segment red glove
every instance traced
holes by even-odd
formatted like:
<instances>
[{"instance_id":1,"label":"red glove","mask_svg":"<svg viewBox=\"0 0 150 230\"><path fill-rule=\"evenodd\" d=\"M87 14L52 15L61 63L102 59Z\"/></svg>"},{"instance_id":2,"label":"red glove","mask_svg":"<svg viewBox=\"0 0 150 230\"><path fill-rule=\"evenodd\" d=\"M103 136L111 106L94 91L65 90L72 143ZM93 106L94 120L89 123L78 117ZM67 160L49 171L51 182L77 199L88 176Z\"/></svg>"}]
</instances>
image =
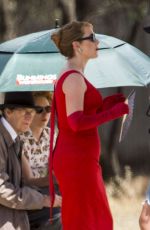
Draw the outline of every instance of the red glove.
<instances>
[{"instance_id":1,"label":"red glove","mask_svg":"<svg viewBox=\"0 0 150 230\"><path fill-rule=\"evenodd\" d=\"M115 105L120 102L124 102L126 98L125 98L123 94L119 93L117 94L115 94L107 97L103 99L102 111L103 110L107 110L111 108Z\"/></svg>"},{"instance_id":2,"label":"red glove","mask_svg":"<svg viewBox=\"0 0 150 230\"><path fill-rule=\"evenodd\" d=\"M128 105L122 102L121 103L117 103L115 106L110 109L106 111L102 111L96 114L92 115L85 115L83 111L79 111L75 112L68 116L68 122L72 130L76 132L77 131L85 130L94 128L106 122L113 120L122 116L125 114L128 114L129 110Z\"/></svg>"}]
</instances>

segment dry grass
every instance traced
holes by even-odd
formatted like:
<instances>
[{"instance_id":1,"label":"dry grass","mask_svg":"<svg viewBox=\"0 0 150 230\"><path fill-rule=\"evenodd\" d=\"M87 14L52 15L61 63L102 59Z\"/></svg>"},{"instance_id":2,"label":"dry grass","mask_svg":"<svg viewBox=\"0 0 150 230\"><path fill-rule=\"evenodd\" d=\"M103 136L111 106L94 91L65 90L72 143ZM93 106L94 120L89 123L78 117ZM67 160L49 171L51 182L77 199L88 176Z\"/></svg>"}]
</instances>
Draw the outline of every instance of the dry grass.
<instances>
[{"instance_id":1,"label":"dry grass","mask_svg":"<svg viewBox=\"0 0 150 230\"><path fill-rule=\"evenodd\" d=\"M141 204L143 199L128 199L124 198L120 199L112 199L112 197L111 196L109 200L114 222L114 230L139 230L139 228L138 221L141 209Z\"/></svg>"},{"instance_id":2,"label":"dry grass","mask_svg":"<svg viewBox=\"0 0 150 230\"><path fill-rule=\"evenodd\" d=\"M133 177L129 167L126 167L126 172L125 177L124 179L119 177L117 177L110 182L106 187L107 192L110 205L114 221L114 230L140 230L138 222L140 213L142 208L142 203L145 197L144 196L145 193L149 182L149 178L141 176Z\"/></svg>"}]
</instances>

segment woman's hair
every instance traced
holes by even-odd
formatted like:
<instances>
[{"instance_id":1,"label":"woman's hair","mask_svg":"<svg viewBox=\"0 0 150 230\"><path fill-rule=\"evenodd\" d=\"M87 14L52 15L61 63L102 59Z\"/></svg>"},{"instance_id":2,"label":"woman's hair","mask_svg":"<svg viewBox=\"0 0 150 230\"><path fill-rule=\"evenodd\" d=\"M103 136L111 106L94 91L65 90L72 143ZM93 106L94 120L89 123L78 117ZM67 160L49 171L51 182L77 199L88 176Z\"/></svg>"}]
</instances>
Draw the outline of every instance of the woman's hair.
<instances>
[{"instance_id":1,"label":"woman's hair","mask_svg":"<svg viewBox=\"0 0 150 230\"><path fill-rule=\"evenodd\" d=\"M83 37L84 33L84 27L91 26L92 26L89 22L81 21L83 22L78 21L74 21L72 22L67 24L62 27L56 31L51 35L51 38L54 42L59 50L60 50L61 54L65 56L65 57L72 58L74 54L74 52L72 44L73 41L77 41L79 39Z\"/></svg>"},{"instance_id":2,"label":"woman's hair","mask_svg":"<svg viewBox=\"0 0 150 230\"><path fill-rule=\"evenodd\" d=\"M49 102L51 106L53 94L52 92L44 91L35 91L32 93L33 95L34 100L39 97L45 97Z\"/></svg>"}]
</instances>

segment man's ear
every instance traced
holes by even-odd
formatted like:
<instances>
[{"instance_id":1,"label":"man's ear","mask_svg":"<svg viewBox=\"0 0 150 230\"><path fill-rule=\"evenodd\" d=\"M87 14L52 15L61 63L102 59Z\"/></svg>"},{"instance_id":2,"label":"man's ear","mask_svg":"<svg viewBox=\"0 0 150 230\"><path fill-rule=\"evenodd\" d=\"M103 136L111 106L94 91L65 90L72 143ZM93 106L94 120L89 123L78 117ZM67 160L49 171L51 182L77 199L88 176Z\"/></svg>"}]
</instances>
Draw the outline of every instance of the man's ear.
<instances>
[{"instance_id":1,"label":"man's ear","mask_svg":"<svg viewBox=\"0 0 150 230\"><path fill-rule=\"evenodd\" d=\"M12 115L12 111L14 111L8 108L5 108L4 111L5 116L8 117L11 113Z\"/></svg>"}]
</instances>

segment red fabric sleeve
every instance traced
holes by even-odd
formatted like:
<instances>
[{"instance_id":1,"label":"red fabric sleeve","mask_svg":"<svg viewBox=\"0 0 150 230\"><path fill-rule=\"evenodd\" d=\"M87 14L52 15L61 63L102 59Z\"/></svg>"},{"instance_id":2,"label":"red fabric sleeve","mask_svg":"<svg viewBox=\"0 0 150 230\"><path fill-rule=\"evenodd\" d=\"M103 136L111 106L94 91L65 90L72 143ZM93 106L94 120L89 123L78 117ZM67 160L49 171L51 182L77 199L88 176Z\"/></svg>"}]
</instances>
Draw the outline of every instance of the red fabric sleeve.
<instances>
[{"instance_id":1,"label":"red fabric sleeve","mask_svg":"<svg viewBox=\"0 0 150 230\"><path fill-rule=\"evenodd\" d=\"M126 104L122 102L117 104L114 107L106 111L102 111L93 115L85 115L83 111L78 111L73 113L67 117L68 121L69 124L72 130L76 132L79 131L90 129L94 128L106 122L113 120L122 116L125 114L127 114L129 111L128 105L126 105Z\"/></svg>"},{"instance_id":2,"label":"red fabric sleeve","mask_svg":"<svg viewBox=\"0 0 150 230\"><path fill-rule=\"evenodd\" d=\"M115 94L107 97L103 99L102 111L103 110L107 110L111 108L116 104L120 102L124 102L126 98L124 96L122 93L117 93L119 94Z\"/></svg>"}]
</instances>

